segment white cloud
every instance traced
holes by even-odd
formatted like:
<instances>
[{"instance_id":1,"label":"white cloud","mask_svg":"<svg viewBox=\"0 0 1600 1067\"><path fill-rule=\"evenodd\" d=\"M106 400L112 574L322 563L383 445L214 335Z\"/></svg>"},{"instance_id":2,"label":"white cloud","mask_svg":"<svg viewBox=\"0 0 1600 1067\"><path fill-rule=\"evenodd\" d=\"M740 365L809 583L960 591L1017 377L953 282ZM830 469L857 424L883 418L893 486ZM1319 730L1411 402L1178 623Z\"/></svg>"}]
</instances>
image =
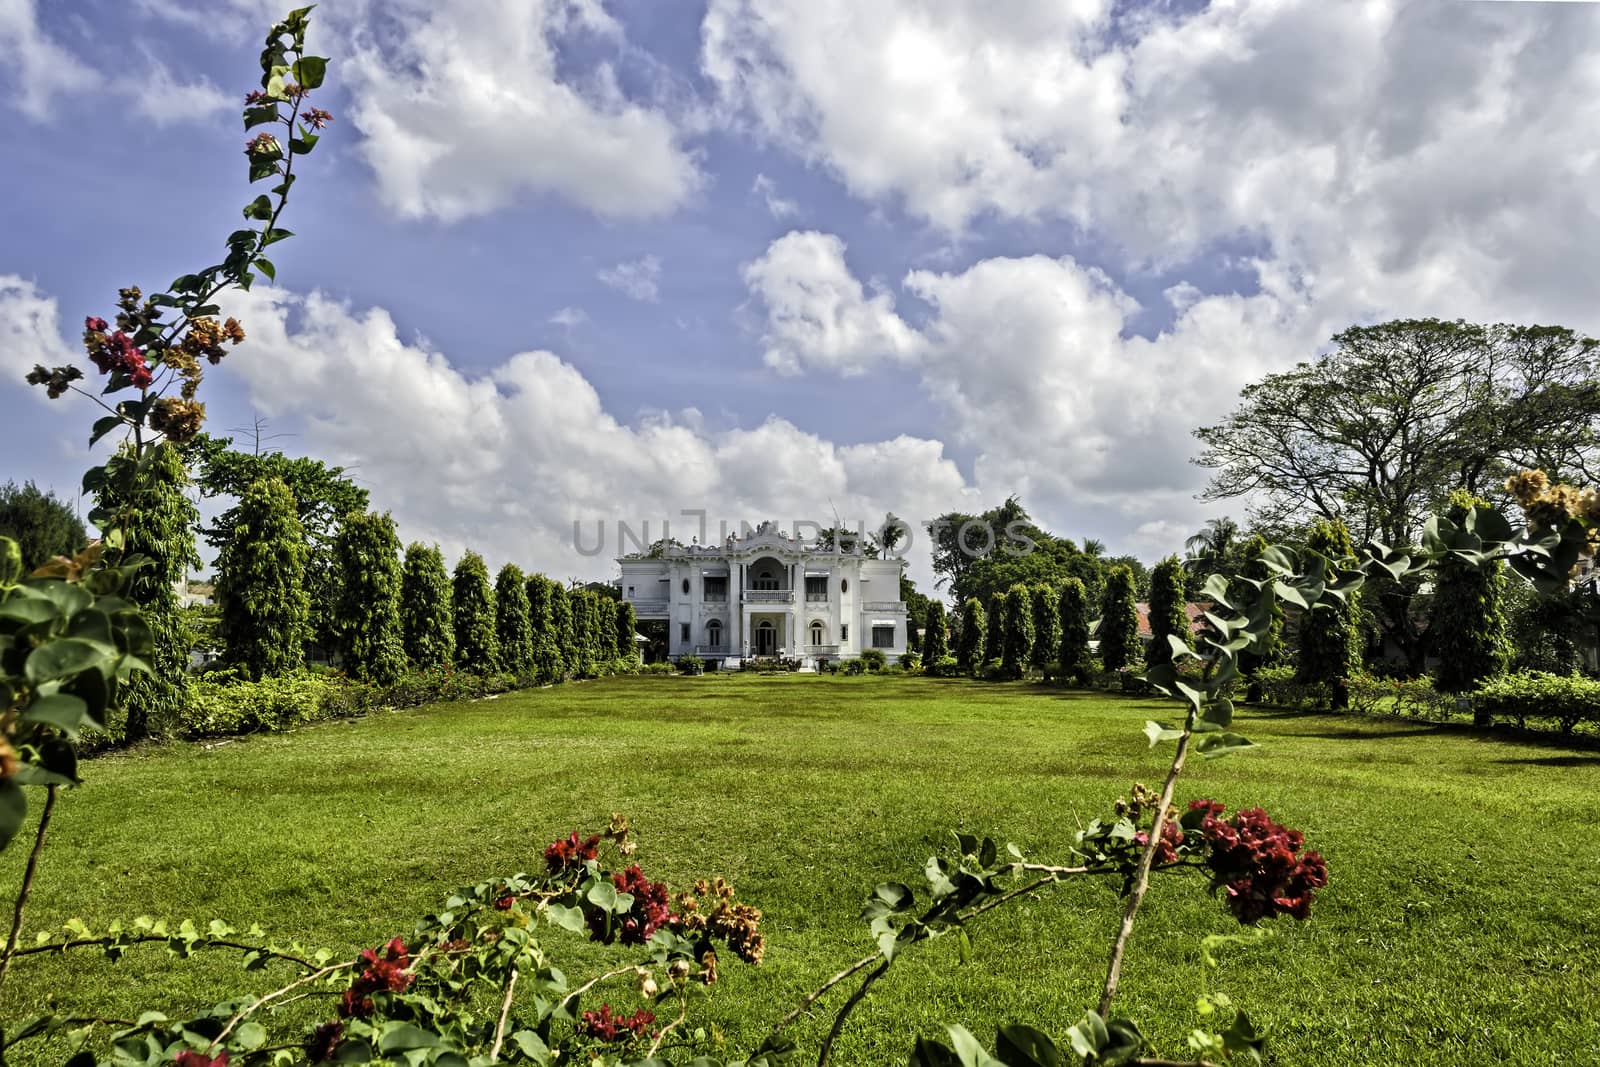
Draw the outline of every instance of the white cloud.
<instances>
[{"instance_id":1,"label":"white cloud","mask_svg":"<svg viewBox=\"0 0 1600 1067\"><path fill-rule=\"evenodd\" d=\"M812 231L794 231L773 242L762 257L744 266L744 280L766 310L764 362L781 373L796 374L809 367L834 370L847 375L860 374L879 361L905 361L915 356L921 340L895 313L893 297L886 292L869 295L844 262L845 243L836 236Z\"/></svg>"},{"instance_id":2,"label":"white cloud","mask_svg":"<svg viewBox=\"0 0 1600 1067\"><path fill-rule=\"evenodd\" d=\"M13 385L19 385L36 364L51 367L73 362L77 354L62 340L57 302L31 282L16 275L0 274L0 378ZM48 399L43 388L23 385L41 401Z\"/></svg>"},{"instance_id":3,"label":"white cloud","mask_svg":"<svg viewBox=\"0 0 1600 1067\"><path fill-rule=\"evenodd\" d=\"M778 194L776 183L764 174L758 173L752 185L751 193L762 197L769 212L773 218L781 220L791 218L798 215L799 207L796 201L782 197Z\"/></svg>"},{"instance_id":4,"label":"white cloud","mask_svg":"<svg viewBox=\"0 0 1600 1067\"><path fill-rule=\"evenodd\" d=\"M568 306L560 309L551 316L548 321L553 324L561 326L569 330L588 321L588 315L582 308Z\"/></svg>"},{"instance_id":5,"label":"white cloud","mask_svg":"<svg viewBox=\"0 0 1600 1067\"><path fill-rule=\"evenodd\" d=\"M662 215L684 202L700 184L699 172L671 118L661 109L632 102L622 94L608 65L595 66L581 85L558 72L554 41L574 33L617 39L621 30L596 2L486 0L429 6L415 1L374 10L371 23L356 26L355 53L341 64L341 76L352 92L351 118L365 139L359 148L374 171L382 198L402 215L453 220L494 212L527 197L553 193L607 218Z\"/></svg>"},{"instance_id":6,"label":"white cloud","mask_svg":"<svg viewBox=\"0 0 1600 1067\"><path fill-rule=\"evenodd\" d=\"M162 127L179 123L202 121L229 109L236 102L206 78L191 82L179 82L166 65L146 55L151 68L139 76L119 79L116 87L133 101L135 113Z\"/></svg>"},{"instance_id":7,"label":"white cloud","mask_svg":"<svg viewBox=\"0 0 1600 1067\"><path fill-rule=\"evenodd\" d=\"M748 428L710 431L697 411L654 414L630 426L606 410L594 388L577 369L547 350L516 353L483 374L464 373L444 352L401 339L391 315L381 308L356 310L317 294L300 297L269 288L231 296L227 309L244 320L251 340L225 363L226 372L243 376L253 408L272 418L300 417L305 423L300 441L308 454L357 468L377 507L393 510L405 539L437 540L453 554L470 545L494 560L511 560L558 574L606 575L616 548L615 520L649 521L656 537L665 518L685 540L696 524L681 514L684 508L706 508L711 537L724 517L731 525L768 518L830 522L834 505L847 520L876 524L887 510L919 519L953 507L974 507L980 500L938 442L907 437L848 445L835 444L777 417ZM585 557L573 547L573 520L582 519L584 545L594 544L596 519L607 522L606 555Z\"/></svg>"},{"instance_id":8,"label":"white cloud","mask_svg":"<svg viewBox=\"0 0 1600 1067\"><path fill-rule=\"evenodd\" d=\"M602 269L595 277L604 284L620 291L634 300L645 302L656 302L660 296L658 282L661 270L661 261L656 255L646 255L635 261L620 263L610 268Z\"/></svg>"},{"instance_id":9,"label":"white cloud","mask_svg":"<svg viewBox=\"0 0 1600 1067\"><path fill-rule=\"evenodd\" d=\"M86 91L100 84L99 75L47 35L39 24L34 0L0 0L0 46L7 58L5 67L9 74L10 96L14 106L30 119L42 122L49 117L52 100L57 95Z\"/></svg>"}]
</instances>

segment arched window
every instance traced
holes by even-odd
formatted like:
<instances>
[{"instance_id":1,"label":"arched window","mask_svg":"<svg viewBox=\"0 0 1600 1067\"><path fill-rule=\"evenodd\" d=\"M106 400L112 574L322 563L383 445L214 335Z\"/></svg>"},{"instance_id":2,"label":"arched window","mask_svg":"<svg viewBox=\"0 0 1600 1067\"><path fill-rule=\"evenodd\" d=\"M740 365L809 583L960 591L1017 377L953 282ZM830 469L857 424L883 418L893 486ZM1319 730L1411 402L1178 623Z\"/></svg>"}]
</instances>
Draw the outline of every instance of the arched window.
<instances>
[{"instance_id":1,"label":"arched window","mask_svg":"<svg viewBox=\"0 0 1600 1067\"><path fill-rule=\"evenodd\" d=\"M849 589L849 584L848 579L841 579L840 588L842 593L847 593Z\"/></svg>"},{"instance_id":2,"label":"arched window","mask_svg":"<svg viewBox=\"0 0 1600 1067\"><path fill-rule=\"evenodd\" d=\"M772 570L764 568L756 573L752 581L752 588L756 590L777 590L779 587L777 575Z\"/></svg>"},{"instance_id":3,"label":"arched window","mask_svg":"<svg viewBox=\"0 0 1600 1067\"><path fill-rule=\"evenodd\" d=\"M688 578L683 578L681 585L682 591L684 595L688 595L690 592L691 586Z\"/></svg>"},{"instance_id":4,"label":"arched window","mask_svg":"<svg viewBox=\"0 0 1600 1067\"><path fill-rule=\"evenodd\" d=\"M823 623L819 621L814 621L810 627L810 643L815 646L819 646L825 643L825 628Z\"/></svg>"},{"instance_id":5,"label":"arched window","mask_svg":"<svg viewBox=\"0 0 1600 1067\"><path fill-rule=\"evenodd\" d=\"M755 656L773 656L777 653L776 628L772 622L764 620L758 624L755 633Z\"/></svg>"},{"instance_id":6,"label":"arched window","mask_svg":"<svg viewBox=\"0 0 1600 1067\"><path fill-rule=\"evenodd\" d=\"M722 624L720 620L712 619L706 625L706 631L707 645L711 648L717 649L722 647Z\"/></svg>"}]
</instances>

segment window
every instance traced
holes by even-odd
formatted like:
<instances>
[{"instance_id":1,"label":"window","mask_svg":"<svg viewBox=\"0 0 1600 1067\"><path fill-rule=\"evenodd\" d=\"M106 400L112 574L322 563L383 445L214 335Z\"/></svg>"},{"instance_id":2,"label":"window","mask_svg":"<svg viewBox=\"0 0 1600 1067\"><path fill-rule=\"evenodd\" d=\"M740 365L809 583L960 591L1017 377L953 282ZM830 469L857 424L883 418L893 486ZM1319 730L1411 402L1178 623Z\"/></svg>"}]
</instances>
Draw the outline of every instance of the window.
<instances>
[{"instance_id":1,"label":"window","mask_svg":"<svg viewBox=\"0 0 1600 1067\"><path fill-rule=\"evenodd\" d=\"M848 579L841 579L840 587L841 593L847 593L849 589Z\"/></svg>"},{"instance_id":2,"label":"window","mask_svg":"<svg viewBox=\"0 0 1600 1067\"><path fill-rule=\"evenodd\" d=\"M722 623L718 620L712 620L707 623L706 628L707 645L711 648L719 650L722 646Z\"/></svg>"},{"instance_id":3,"label":"window","mask_svg":"<svg viewBox=\"0 0 1600 1067\"><path fill-rule=\"evenodd\" d=\"M728 577L724 576L708 577L703 578L703 600L707 602L726 602Z\"/></svg>"},{"instance_id":4,"label":"window","mask_svg":"<svg viewBox=\"0 0 1600 1067\"><path fill-rule=\"evenodd\" d=\"M627 599L633 599L635 595L634 588L633 586L627 586Z\"/></svg>"},{"instance_id":5,"label":"window","mask_svg":"<svg viewBox=\"0 0 1600 1067\"><path fill-rule=\"evenodd\" d=\"M779 581L775 573L769 569L763 569L755 574L750 587L755 590L775 591L779 589Z\"/></svg>"},{"instance_id":6,"label":"window","mask_svg":"<svg viewBox=\"0 0 1600 1067\"><path fill-rule=\"evenodd\" d=\"M849 624L846 623L841 625L840 637L842 642L849 642Z\"/></svg>"},{"instance_id":7,"label":"window","mask_svg":"<svg viewBox=\"0 0 1600 1067\"><path fill-rule=\"evenodd\" d=\"M681 642L686 644L691 640L690 625L687 621L680 624L680 638Z\"/></svg>"},{"instance_id":8,"label":"window","mask_svg":"<svg viewBox=\"0 0 1600 1067\"><path fill-rule=\"evenodd\" d=\"M684 595L688 595L690 592L691 586L688 578L683 578L681 585L682 591Z\"/></svg>"},{"instance_id":9,"label":"window","mask_svg":"<svg viewBox=\"0 0 1600 1067\"><path fill-rule=\"evenodd\" d=\"M828 578L824 576L806 576L805 581L805 593L807 601L826 601L828 597Z\"/></svg>"},{"instance_id":10,"label":"window","mask_svg":"<svg viewBox=\"0 0 1600 1067\"><path fill-rule=\"evenodd\" d=\"M825 643L825 630L824 625L820 622L813 622L810 627L811 645L819 646Z\"/></svg>"},{"instance_id":11,"label":"window","mask_svg":"<svg viewBox=\"0 0 1600 1067\"><path fill-rule=\"evenodd\" d=\"M883 649L893 648L895 644L895 626L872 626L872 648Z\"/></svg>"}]
</instances>

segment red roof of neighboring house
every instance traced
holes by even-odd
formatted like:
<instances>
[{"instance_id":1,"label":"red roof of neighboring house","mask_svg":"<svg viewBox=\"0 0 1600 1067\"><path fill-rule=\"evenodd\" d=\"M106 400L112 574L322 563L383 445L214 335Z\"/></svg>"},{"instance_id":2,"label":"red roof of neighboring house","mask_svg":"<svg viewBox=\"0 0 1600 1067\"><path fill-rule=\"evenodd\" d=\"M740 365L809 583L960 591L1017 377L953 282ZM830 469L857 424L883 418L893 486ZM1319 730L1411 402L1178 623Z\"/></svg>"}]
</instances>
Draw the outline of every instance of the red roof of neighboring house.
<instances>
[{"instance_id":1,"label":"red roof of neighboring house","mask_svg":"<svg viewBox=\"0 0 1600 1067\"><path fill-rule=\"evenodd\" d=\"M1198 634L1207 626L1201 616L1213 606L1210 602L1189 602L1184 607L1189 620L1191 632ZM1149 621L1149 602L1137 602L1136 607L1138 618L1138 636L1143 640L1149 640L1154 636Z\"/></svg>"}]
</instances>

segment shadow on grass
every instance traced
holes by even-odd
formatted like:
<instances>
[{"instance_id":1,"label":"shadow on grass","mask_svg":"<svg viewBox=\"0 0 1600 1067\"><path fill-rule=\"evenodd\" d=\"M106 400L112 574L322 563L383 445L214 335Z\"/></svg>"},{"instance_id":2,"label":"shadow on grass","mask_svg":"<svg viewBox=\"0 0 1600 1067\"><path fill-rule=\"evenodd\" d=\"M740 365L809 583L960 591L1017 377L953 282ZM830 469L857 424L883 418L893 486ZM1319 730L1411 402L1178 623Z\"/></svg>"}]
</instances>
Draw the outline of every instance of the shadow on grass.
<instances>
[{"instance_id":1,"label":"shadow on grass","mask_svg":"<svg viewBox=\"0 0 1600 1067\"><path fill-rule=\"evenodd\" d=\"M1600 752L1584 755L1576 755L1518 758L1504 758L1492 760L1495 764L1510 765L1524 765L1554 767L1600 767Z\"/></svg>"}]
</instances>

